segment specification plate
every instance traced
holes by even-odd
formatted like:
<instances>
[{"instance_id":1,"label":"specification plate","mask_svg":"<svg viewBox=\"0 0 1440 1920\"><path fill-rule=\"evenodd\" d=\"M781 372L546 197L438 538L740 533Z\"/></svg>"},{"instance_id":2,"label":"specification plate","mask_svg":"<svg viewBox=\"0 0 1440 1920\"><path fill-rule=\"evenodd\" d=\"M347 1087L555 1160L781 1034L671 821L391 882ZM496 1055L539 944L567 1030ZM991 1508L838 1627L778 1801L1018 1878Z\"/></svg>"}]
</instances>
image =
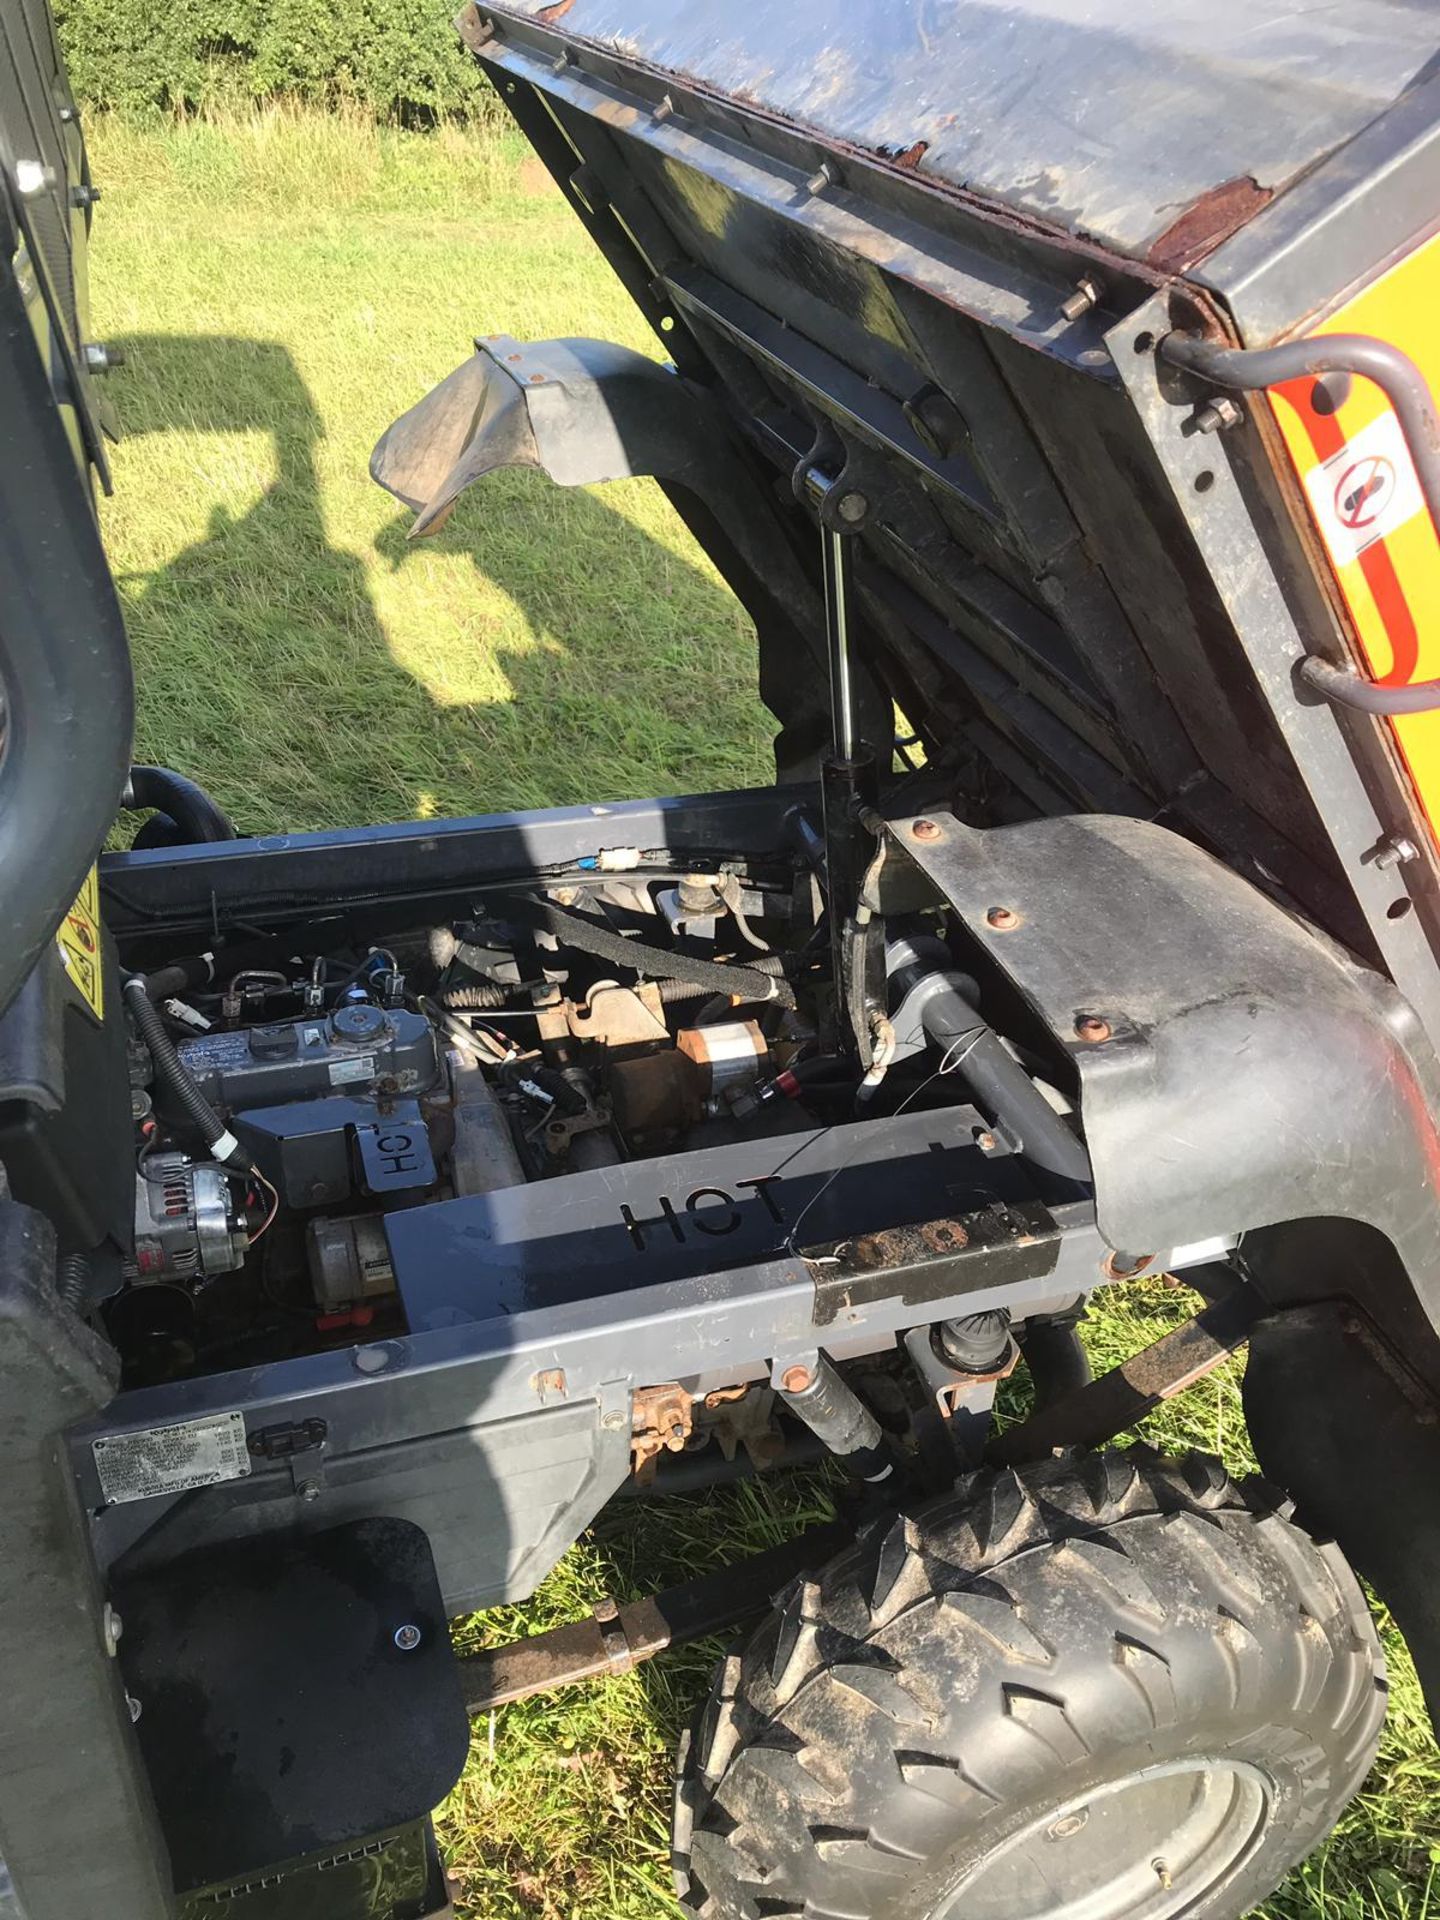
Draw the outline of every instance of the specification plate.
<instances>
[{"instance_id":1,"label":"specification plate","mask_svg":"<svg viewBox=\"0 0 1440 1920\"><path fill-rule=\"evenodd\" d=\"M121 1503L206 1486L247 1476L251 1470L242 1413L231 1411L168 1426L102 1437L92 1441L92 1453L106 1503Z\"/></svg>"}]
</instances>

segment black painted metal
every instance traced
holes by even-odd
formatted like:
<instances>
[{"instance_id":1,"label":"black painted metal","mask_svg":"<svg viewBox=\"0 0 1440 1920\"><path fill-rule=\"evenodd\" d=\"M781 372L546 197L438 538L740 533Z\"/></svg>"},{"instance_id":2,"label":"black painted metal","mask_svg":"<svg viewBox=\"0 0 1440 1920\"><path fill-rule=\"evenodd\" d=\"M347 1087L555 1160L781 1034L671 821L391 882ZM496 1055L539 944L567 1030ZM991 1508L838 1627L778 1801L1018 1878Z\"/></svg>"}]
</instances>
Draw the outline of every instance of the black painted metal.
<instances>
[{"instance_id":1,"label":"black painted metal","mask_svg":"<svg viewBox=\"0 0 1440 1920\"><path fill-rule=\"evenodd\" d=\"M106 1653L101 1596L86 1537L85 1516L63 1455L62 1431L105 1405L115 1388L114 1355L55 1300L53 1285L55 1238L39 1214L0 1200L0 1439L6 1470L0 1478L0 1685L6 1704L0 1719L0 1850L27 1920L75 1920L81 1913L116 1920L158 1920L168 1909L169 1875L149 1788L139 1760L118 1668Z\"/></svg>"},{"instance_id":2,"label":"black painted metal","mask_svg":"<svg viewBox=\"0 0 1440 1920\"><path fill-rule=\"evenodd\" d=\"M114 817L130 756L133 698L129 654L116 596L93 516L88 472L76 453L85 444L72 398L81 379L54 372L76 348L75 339L10 268L22 240L10 208L11 181L0 164L0 446L8 450L0 475L0 680L5 706L5 741L0 766L0 872L4 873L6 936L0 944L0 1010L8 1005L73 902ZM0 23L0 102L15 82L8 20ZM40 93L40 120L52 119L49 83L22 72L22 80ZM58 153L46 151L51 164L66 178ZM67 256L54 261L56 272L73 270Z\"/></svg>"},{"instance_id":3,"label":"black painted metal","mask_svg":"<svg viewBox=\"0 0 1440 1920\"><path fill-rule=\"evenodd\" d=\"M392 1260L411 1331L490 1320L754 1263L864 1231L880 1217L895 1226L929 1220L942 1193L957 1212L1026 1205L1035 1192L1017 1157L989 1157L973 1141L987 1123L973 1107L957 1106L762 1138L570 1175L558 1204L553 1183L541 1182L390 1212L385 1219ZM815 1268L817 1295L828 1321L844 1292L823 1263ZM852 1279L854 1300L876 1288L893 1292L898 1276L882 1263L876 1272ZM1036 1243L1030 1253L1042 1272L1054 1259ZM899 1283L923 1297L919 1276L905 1274ZM976 1284L988 1283L984 1262L971 1261Z\"/></svg>"},{"instance_id":4,"label":"black painted metal","mask_svg":"<svg viewBox=\"0 0 1440 1920\"><path fill-rule=\"evenodd\" d=\"M1359 966L1192 844L1148 822L1096 816L1029 822L984 833L937 813L938 835L917 837L909 820L892 823L896 846L922 867L957 910L974 945L974 967L1003 974L1070 1053L1079 1079L1080 1115L1093 1169L1097 1221L1110 1246L1136 1254L1312 1216L1364 1219L1389 1238L1429 1319L1440 1328L1439 1068L1411 1010L1383 977Z\"/></svg>"}]
</instances>

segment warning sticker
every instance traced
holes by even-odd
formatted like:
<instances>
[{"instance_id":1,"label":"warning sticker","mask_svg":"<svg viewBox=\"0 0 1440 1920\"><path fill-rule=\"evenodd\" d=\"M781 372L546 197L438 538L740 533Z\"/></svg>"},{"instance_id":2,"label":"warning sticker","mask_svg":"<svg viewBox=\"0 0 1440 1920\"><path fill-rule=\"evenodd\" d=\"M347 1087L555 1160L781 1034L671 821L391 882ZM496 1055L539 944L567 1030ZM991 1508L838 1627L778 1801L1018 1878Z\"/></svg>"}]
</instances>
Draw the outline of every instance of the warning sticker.
<instances>
[{"instance_id":1,"label":"warning sticker","mask_svg":"<svg viewBox=\"0 0 1440 1920\"><path fill-rule=\"evenodd\" d=\"M57 939L63 964L70 978L99 1020L103 1020L103 977L97 868L92 867L78 897L58 930Z\"/></svg>"},{"instance_id":2,"label":"warning sticker","mask_svg":"<svg viewBox=\"0 0 1440 1920\"><path fill-rule=\"evenodd\" d=\"M246 1477L251 1471L242 1412L231 1411L169 1426L94 1439L92 1452L105 1502L118 1504Z\"/></svg>"},{"instance_id":3,"label":"warning sticker","mask_svg":"<svg viewBox=\"0 0 1440 1920\"><path fill-rule=\"evenodd\" d=\"M1304 479L1313 510L1335 565L1342 567L1425 509L1424 497L1398 418L1388 410L1351 438L1343 448L1307 473Z\"/></svg>"}]
</instances>

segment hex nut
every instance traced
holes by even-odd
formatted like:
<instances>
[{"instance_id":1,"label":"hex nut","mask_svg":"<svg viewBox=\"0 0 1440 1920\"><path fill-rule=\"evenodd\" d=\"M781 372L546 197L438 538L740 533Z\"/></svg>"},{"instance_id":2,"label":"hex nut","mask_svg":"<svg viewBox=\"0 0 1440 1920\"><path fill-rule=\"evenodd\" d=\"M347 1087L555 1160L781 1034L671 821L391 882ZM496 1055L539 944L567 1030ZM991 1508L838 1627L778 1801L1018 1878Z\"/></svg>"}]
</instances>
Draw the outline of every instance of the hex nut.
<instances>
[{"instance_id":1,"label":"hex nut","mask_svg":"<svg viewBox=\"0 0 1440 1920\"><path fill-rule=\"evenodd\" d=\"M809 1368L803 1365L794 1365L787 1368L781 1376L782 1390L789 1394L800 1394L809 1389L813 1382L813 1377Z\"/></svg>"},{"instance_id":2,"label":"hex nut","mask_svg":"<svg viewBox=\"0 0 1440 1920\"><path fill-rule=\"evenodd\" d=\"M1194 418L1194 425L1199 432L1210 434L1227 430L1242 423L1245 418L1244 408L1238 400L1228 395L1220 395L1201 407Z\"/></svg>"}]
</instances>

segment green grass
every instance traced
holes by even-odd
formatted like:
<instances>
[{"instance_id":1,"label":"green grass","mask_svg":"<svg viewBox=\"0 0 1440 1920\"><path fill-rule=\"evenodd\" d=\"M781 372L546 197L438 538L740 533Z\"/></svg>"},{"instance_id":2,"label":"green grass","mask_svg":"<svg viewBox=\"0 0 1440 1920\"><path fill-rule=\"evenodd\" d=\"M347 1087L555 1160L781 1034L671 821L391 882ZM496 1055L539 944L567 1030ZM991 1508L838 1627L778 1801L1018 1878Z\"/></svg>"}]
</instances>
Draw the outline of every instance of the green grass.
<instances>
[{"instance_id":1,"label":"green grass","mask_svg":"<svg viewBox=\"0 0 1440 1920\"><path fill-rule=\"evenodd\" d=\"M332 118L277 116L143 133L110 124L95 132L96 172L105 188L92 264L100 335L129 345L129 364L110 389L126 429L104 525L127 608L140 685L139 753L199 776L252 832L685 790L766 780L770 727L754 696L754 641L737 607L650 482L568 493L523 472L485 481L433 543L406 546L407 515L367 479L368 451L383 427L465 357L473 333L604 334L652 351L652 342L559 199L505 137L396 134ZM644 1920L673 1911L666 1864L670 1749L703 1684L712 1648L680 1652L626 1678L505 1709L479 1730L471 1762L442 1819L464 1915L489 1920ZM1266 1906L1271 1920L1440 1920L1440 1766L1404 1646L1382 1618L1395 1691L1385 1744L1369 1784L1332 1840ZM466 1630L490 1642L579 1616L606 1590L627 1598L770 1541L824 1507L820 1483L808 1479L623 1511L576 1547L529 1606L493 1612ZM1233 1374L1208 1381L1148 1424L1154 1441L1214 1448L1238 1469L1250 1466ZM1188 1313L1187 1298L1150 1281L1116 1289L1089 1329L1101 1365L1135 1349Z\"/></svg>"}]
</instances>

